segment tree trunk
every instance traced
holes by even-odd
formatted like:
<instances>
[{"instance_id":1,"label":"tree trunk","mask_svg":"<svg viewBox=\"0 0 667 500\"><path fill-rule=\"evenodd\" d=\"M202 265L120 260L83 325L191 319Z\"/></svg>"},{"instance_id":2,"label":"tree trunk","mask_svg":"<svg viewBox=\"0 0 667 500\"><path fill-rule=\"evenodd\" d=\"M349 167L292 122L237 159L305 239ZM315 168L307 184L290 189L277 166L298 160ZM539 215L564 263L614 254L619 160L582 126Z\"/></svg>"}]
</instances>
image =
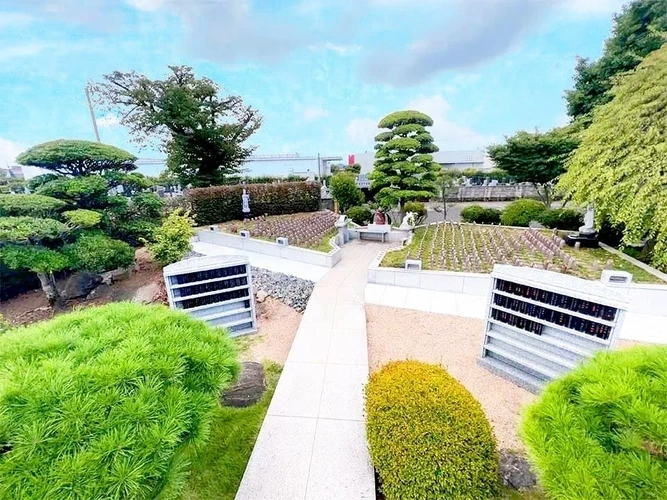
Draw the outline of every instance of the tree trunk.
<instances>
[{"instance_id":1,"label":"tree trunk","mask_svg":"<svg viewBox=\"0 0 667 500\"><path fill-rule=\"evenodd\" d=\"M55 283L55 279L52 273L37 273L38 278L40 282L42 290L43 290L47 299L52 306L58 303L60 299L60 296Z\"/></svg>"},{"instance_id":2,"label":"tree trunk","mask_svg":"<svg viewBox=\"0 0 667 500\"><path fill-rule=\"evenodd\" d=\"M547 184L540 184L534 183L537 193L541 201L545 204L547 208L551 208L552 197L551 196L551 187ZM542 190L539 189L542 188Z\"/></svg>"}]
</instances>

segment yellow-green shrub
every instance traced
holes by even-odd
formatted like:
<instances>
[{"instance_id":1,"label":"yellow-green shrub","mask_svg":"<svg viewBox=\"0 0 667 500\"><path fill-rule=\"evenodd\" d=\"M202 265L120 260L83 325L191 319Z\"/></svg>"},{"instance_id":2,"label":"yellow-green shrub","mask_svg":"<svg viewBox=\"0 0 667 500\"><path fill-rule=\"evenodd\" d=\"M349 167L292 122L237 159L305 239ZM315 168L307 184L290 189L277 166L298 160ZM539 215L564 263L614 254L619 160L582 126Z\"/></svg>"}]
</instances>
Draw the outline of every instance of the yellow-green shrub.
<instances>
[{"instance_id":1,"label":"yellow-green shrub","mask_svg":"<svg viewBox=\"0 0 667 500\"><path fill-rule=\"evenodd\" d=\"M490 425L480 405L464 387L441 367L415 361L390 362L371 377L366 390L367 436L372 461L380 476L382 492L388 500L435 499L494 499L499 489L498 460L495 439Z\"/></svg>"}]
</instances>

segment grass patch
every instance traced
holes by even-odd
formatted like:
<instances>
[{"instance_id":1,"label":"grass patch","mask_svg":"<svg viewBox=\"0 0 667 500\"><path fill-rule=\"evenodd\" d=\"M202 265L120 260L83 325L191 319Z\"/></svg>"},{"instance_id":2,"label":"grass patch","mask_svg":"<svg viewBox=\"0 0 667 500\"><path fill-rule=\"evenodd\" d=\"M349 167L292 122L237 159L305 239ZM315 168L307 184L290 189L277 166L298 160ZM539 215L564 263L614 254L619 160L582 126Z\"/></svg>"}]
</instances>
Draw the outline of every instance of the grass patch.
<instances>
[{"instance_id":1,"label":"grass patch","mask_svg":"<svg viewBox=\"0 0 667 500\"><path fill-rule=\"evenodd\" d=\"M522 491L513 490L509 488L503 488L500 496L501 500L546 500L547 498L544 493L540 490L536 489L532 490Z\"/></svg>"},{"instance_id":2,"label":"grass patch","mask_svg":"<svg viewBox=\"0 0 667 500\"><path fill-rule=\"evenodd\" d=\"M332 249L332 247L329 240L337 234L337 229L333 229L328 232L324 234L318 244L310 249L317 251L325 253L329 253Z\"/></svg>"},{"instance_id":3,"label":"grass patch","mask_svg":"<svg viewBox=\"0 0 667 500\"><path fill-rule=\"evenodd\" d=\"M264 364L267 390L262 399L255 405L245 408L217 407L213 415L208 444L193 458L190 475L183 490L182 500L233 500L237 491L263 421L267 411L282 369L278 364L268 362Z\"/></svg>"}]
</instances>

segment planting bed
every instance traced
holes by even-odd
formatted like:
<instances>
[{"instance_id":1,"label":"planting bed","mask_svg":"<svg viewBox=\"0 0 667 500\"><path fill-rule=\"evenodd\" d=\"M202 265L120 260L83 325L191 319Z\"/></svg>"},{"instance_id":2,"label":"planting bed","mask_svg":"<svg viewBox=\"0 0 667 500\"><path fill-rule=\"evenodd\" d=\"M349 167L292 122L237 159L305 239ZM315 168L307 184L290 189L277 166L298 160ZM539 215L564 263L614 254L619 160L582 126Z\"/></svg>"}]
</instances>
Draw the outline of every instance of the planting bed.
<instances>
[{"instance_id":1,"label":"planting bed","mask_svg":"<svg viewBox=\"0 0 667 500\"><path fill-rule=\"evenodd\" d=\"M406 259L421 260L423 269L483 273L491 273L494 264L506 264L541 268L573 275L587 279L599 279L602 271L607 266L614 269L627 271L634 275L634 282L653 283L664 283L658 278L615 255L602 249L584 249L576 250L566 246L563 240L556 232L545 230L511 228L500 226L490 226L446 222L432 224L416 230L411 244L402 249L387 253L380 266L403 268Z\"/></svg>"},{"instance_id":2,"label":"planting bed","mask_svg":"<svg viewBox=\"0 0 667 500\"><path fill-rule=\"evenodd\" d=\"M328 241L337 233L334 224L338 218L336 214L327 210L322 211L275 216L260 216L249 220L239 221L232 221L219 225L221 230L228 233L237 234L242 230L249 230L251 238L272 241L279 237L287 237L290 245L328 253L332 249Z\"/></svg>"}]
</instances>

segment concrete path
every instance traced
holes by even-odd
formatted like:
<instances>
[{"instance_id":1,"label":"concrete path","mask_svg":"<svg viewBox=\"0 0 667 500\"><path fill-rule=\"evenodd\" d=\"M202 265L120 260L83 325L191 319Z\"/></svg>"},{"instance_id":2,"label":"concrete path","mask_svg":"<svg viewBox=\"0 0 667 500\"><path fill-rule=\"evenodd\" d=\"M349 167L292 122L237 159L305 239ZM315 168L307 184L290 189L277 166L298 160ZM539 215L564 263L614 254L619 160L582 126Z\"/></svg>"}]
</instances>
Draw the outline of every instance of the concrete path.
<instances>
[{"instance_id":1,"label":"concrete path","mask_svg":"<svg viewBox=\"0 0 667 500\"><path fill-rule=\"evenodd\" d=\"M308 304L237 494L235 500L350 500L375 499L374 475L366 445L363 404L363 389L368 377L368 360L364 292L368 266L384 247L380 243L354 242L344 248L342 261L318 282Z\"/></svg>"},{"instance_id":2,"label":"concrete path","mask_svg":"<svg viewBox=\"0 0 667 500\"><path fill-rule=\"evenodd\" d=\"M205 255L243 255L248 257L251 265L257 267L295 276L299 278L317 282L329 272L331 268L314 265L263 254L196 241L193 241L193 250L198 253Z\"/></svg>"},{"instance_id":3,"label":"concrete path","mask_svg":"<svg viewBox=\"0 0 667 500\"><path fill-rule=\"evenodd\" d=\"M484 319L486 311L487 297L456 293L434 291L388 285L367 284L365 288L365 303L457 316ZM625 320L620 335L620 339L652 343L667 344L667 335L664 316L627 312Z\"/></svg>"}]
</instances>

